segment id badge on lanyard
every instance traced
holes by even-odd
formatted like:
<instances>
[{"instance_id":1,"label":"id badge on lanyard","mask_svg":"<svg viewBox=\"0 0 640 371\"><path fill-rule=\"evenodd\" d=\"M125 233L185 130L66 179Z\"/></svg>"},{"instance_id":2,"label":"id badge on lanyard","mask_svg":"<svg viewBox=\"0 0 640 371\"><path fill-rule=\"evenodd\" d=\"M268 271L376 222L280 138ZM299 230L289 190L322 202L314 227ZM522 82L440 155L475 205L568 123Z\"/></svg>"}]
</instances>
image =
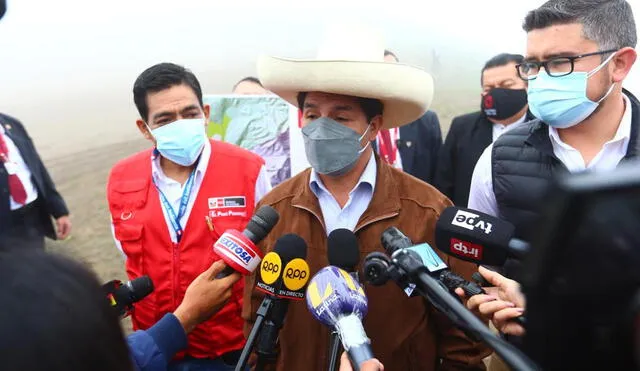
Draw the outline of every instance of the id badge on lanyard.
<instances>
[{"instance_id":1,"label":"id badge on lanyard","mask_svg":"<svg viewBox=\"0 0 640 371\"><path fill-rule=\"evenodd\" d=\"M168 215L170 223L176 235L177 242L180 242L183 233L183 229L180 222L186 211L193 186L195 170L193 170L186 183L181 199L179 209L177 214L164 194L154 181L154 184L161 198L162 204Z\"/></svg>"}]
</instances>

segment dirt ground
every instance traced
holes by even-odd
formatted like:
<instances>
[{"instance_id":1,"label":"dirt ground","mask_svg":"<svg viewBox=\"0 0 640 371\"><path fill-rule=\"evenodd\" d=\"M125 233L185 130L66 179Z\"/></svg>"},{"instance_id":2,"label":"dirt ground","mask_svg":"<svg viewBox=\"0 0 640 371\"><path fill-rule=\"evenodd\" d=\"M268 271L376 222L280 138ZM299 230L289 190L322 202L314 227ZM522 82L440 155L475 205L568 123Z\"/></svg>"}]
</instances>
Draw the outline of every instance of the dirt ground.
<instances>
[{"instance_id":1,"label":"dirt ground","mask_svg":"<svg viewBox=\"0 0 640 371\"><path fill-rule=\"evenodd\" d=\"M73 227L71 237L64 241L53 241L47 240L47 250L67 255L83 262L96 272L101 282L106 282L115 279L126 280L124 261L120 252L115 247L110 228L110 222L106 199L106 182L110 169L117 161L149 146L148 142L144 140L138 140L117 144L110 145L79 153L45 161L59 191L66 201L70 210ZM126 320L122 322L125 331L130 331L130 322Z\"/></svg>"}]
</instances>

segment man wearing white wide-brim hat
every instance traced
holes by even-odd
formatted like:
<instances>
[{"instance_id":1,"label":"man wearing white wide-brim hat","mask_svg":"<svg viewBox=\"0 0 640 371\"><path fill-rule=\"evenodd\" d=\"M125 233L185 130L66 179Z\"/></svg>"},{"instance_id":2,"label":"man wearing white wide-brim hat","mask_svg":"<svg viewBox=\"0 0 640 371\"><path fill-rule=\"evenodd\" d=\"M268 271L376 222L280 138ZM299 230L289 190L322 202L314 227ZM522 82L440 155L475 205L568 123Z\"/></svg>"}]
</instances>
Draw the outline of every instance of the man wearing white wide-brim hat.
<instances>
[{"instance_id":1,"label":"man wearing white wide-brim hat","mask_svg":"<svg viewBox=\"0 0 640 371\"><path fill-rule=\"evenodd\" d=\"M433 96L433 80L429 74L415 67L384 62L384 45L369 29L332 28L315 60L296 60L261 56L258 62L258 77L266 88L302 110L303 124L302 130L307 158L312 167L278 186L261 200L259 204L273 206L280 215L280 221L260 246L266 252L271 251L277 238L287 233L299 234L308 243L307 260L311 276L327 265L327 235L336 228L352 229L358 239L361 263L369 252L383 251L380 242L381 233L390 226L397 227L416 243L427 242L434 246L434 228L441 211L451 205L450 201L433 187L386 164L373 153L370 143L381 128L397 127L414 121L427 111ZM482 358L489 354L487 348L470 340L421 297L410 298L396 285L390 283L381 287L365 286L369 309L363 323L374 353L387 370L484 369ZM304 302L291 302L279 339L280 349L277 370L326 370L328 365L330 330L314 319ZM243 315L250 328L262 298L254 289L254 277L249 277L245 289ZM474 265L442 256L452 270L468 278L476 270Z\"/></svg>"}]
</instances>

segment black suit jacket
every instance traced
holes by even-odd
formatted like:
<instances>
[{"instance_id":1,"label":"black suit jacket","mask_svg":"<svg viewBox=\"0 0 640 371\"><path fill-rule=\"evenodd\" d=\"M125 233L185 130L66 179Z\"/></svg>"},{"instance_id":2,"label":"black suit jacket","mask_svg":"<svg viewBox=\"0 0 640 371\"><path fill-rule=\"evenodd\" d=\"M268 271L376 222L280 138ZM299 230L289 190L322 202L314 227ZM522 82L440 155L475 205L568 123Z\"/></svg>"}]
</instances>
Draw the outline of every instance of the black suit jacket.
<instances>
[{"instance_id":1,"label":"black suit jacket","mask_svg":"<svg viewBox=\"0 0 640 371\"><path fill-rule=\"evenodd\" d=\"M428 183L432 184L434 180L438 158L438 154L442 145L442 135L438 117L435 112L427 111L420 119L399 128L400 138L397 144L403 167L403 171ZM377 146L374 140L374 148L377 152Z\"/></svg>"},{"instance_id":2,"label":"black suit jacket","mask_svg":"<svg viewBox=\"0 0 640 371\"><path fill-rule=\"evenodd\" d=\"M38 194L38 208L41 218L41 229L47 237L54 239L56 238L55 230L52 224L51 217L58 218L69 214L67 207L63 199L56 189L54 184L49 174L36 150L32 141L23 125L16 119L0 113L0 124L4 127L6 135L14 142L25 162L32 174L32 180L36 187ZM0 233L4 232L9 224L10 216L11 212L10 207L10 192L8 186L8 175L4 166L0 166Z\"/></svg>"},{"instance_id":3,"label":"black suit jacket","mask_svg":"<svg viewBox=\"0 0 640 371\"><path fill-rule=\"evenodd\" d=\"M481 111L459 116L454 118L439 155L439 160L435 180L435 186L444 194L451 199L456 206L466 207L468 202L471 180L476 163L483 152L492 142L493 124ZM527 121L534 118L531 114L527 113Z\"/></svg>"}]
</instances>

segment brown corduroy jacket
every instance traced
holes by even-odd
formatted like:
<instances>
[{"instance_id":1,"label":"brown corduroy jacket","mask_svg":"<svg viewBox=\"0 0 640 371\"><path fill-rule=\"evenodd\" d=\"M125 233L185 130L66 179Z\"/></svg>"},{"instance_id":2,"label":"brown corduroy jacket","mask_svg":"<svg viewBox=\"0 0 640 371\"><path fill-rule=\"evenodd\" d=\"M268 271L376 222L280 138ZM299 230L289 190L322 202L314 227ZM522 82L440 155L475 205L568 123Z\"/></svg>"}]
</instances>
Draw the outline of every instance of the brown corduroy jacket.
<instances>
[{"instance_id":1,"label":"brown corduroy jacket","mask_svg":"<svg viewBox=\"0 0 640 371\"><path fill-rule=\"evenodd\" d=\"M368 313L363 321L374 354L389 371L434 370L485 370L482 359L491 352L484 345L470 340L422 297L409 298L394 282L379 287L363 284L368 300ZM372 200L358 222L354 232L358 239L360 251L360 269L366 255L374 251L384 252L379 239L387 227L396 226L415 243L427 242L433 246L435 225L441 211L451 205L450 201L433 187L384 163L377 158L377 179ZM262 199L257 207L269 205L275 208L281 219L260 246L265 253L271 251L278 237L288 233L294 233L302 237L308 245L307 256L311 276L327 265L327 235L319 203L309 186L310 170L308 169L280 185ZM278 371L323 371L327 369L330 338L330 330L313 318L304 301L290 303L279 339L280 349L277 365ZM254 289L255 275L247 277L242 317L246 320L245 337L255 319L255 314L264 296ZM477 266L438 253L453 271L469 279Z\"/></svg>"}]
</instances>

